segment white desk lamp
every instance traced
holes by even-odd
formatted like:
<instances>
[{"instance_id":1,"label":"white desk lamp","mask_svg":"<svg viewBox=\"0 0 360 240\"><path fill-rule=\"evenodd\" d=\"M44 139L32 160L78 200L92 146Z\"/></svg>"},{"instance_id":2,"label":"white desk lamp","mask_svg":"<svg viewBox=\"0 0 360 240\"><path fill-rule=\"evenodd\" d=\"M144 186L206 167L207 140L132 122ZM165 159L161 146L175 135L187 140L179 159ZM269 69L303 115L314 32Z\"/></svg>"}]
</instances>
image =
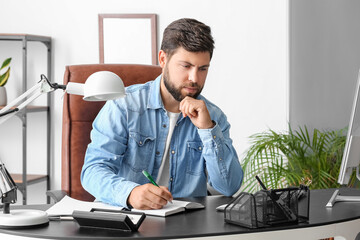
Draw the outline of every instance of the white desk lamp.
<instances>
[{"instance_id":1,"label":"white desk lamp","mask_svg":"<svg viewBox=\"0 0 360 240\"><path fill-rule=\"evenodd\" d=\"M41 75L41 80L34 86L14 100L10 102L7 106L0 110L0 124L1 124L13 116L35 99L44 94L52 92L58 89L62 89L69 94L82 95L84 100L89 101L104 101L118 98L125 97L125 90L124 85L120 77L113 73L108 71L101 71L93 74L86 80L85 84L69 82L67 85L60 85L56 83L50 83L48 79L43 75ZM1 203L3 203L3 213L0 213L0 228L17 228L22 227L47 225L49 221L46 212L38 210L28 210L24 209L12 210L10 213L10 204L17 202L17 187L15 183L2 162L0 162L0 193ZM22 102L15 108L13 107L20 102Z\"/></svg>"},{"instance_id":2,"label":"white desk lamp","mask_svg":"<svg viewBox=\"0 0 360 240\"><path fill-rule=\"evenodd\" d=\"M118 98L125 97L125 91L123 83L120 77L114 73L107 71L102 71L91 74L88 78L84 84L80 83L76 83L70 82L66 85L62 85L55 83L50 83L48 79L43 75L41 75L41 80L37 84L15 99L2 109L0 111L0 125L25 107L31 102L43 94L46 94L54 91L58 89L62 89L69 94L82 95L84 100L89 101L104 101ZM24 101L15 108L12 108L21 101Z\"/></svg>"}]
</instances>

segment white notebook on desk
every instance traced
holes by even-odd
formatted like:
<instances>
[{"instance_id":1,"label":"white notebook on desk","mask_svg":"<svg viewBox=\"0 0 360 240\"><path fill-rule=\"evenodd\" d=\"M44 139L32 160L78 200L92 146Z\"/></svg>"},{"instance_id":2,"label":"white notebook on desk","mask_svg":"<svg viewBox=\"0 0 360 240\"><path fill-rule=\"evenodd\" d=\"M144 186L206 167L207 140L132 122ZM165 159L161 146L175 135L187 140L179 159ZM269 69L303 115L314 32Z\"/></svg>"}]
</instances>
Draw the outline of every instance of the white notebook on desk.
<instances>
[{"instance_id":1,"label":"white notebook on desk","mask_svg":"<svg viewBox=\"0 0 360 240\"><path fill-rule=\"evenodd\" d=\"M90 202L78 200L72 198L68 196L65 196L65 197L46 211L49 216L49 217L56 216L71 216L74 210L83 211L89 211L93 208L104 209L116 210L120 210L124 209L122 207L114 206L100 202Z\"/></svg>"},{"instance_id":2,"label":"white notebook on desk","mask_svg":"<svg viewBox=\"0 0 360 240\"><path fill-rule=\"evenodd\" d=\"M133 209L130 211L137 212L142 212L146 214L146 215L159 216L164 217L180 212L182 212L188 209L198 209L205 208L204 205L200 204L201 203L183 201L177 200L173 200L172 203L169 203L162 208L163 209L145 210Z\"/></svg>"},{"instance_id":3,"label":"white notebook on desk","mask_svg":"<svg viewBox=\"0 0 360 240\"><path fill-rule=\"evenodd\" d=\"M118 210L122 210L122 207L114 206L100 202L90 202L78 200L72 198L66 195L63 199L51 207L46 211L50 217L55 216L72 216L73 210L85 211L89 211L93 208L102 209ZM137 212L143 212L148 215L159 216L165 217L176 213L184 211L187 209L197 209L204 208L204 205L194 202L181 201L177 200L173 200L173 204L169 203L161 209L153 210L143 210L133 209L130 211Z\"/></svg>"}]
</instances>

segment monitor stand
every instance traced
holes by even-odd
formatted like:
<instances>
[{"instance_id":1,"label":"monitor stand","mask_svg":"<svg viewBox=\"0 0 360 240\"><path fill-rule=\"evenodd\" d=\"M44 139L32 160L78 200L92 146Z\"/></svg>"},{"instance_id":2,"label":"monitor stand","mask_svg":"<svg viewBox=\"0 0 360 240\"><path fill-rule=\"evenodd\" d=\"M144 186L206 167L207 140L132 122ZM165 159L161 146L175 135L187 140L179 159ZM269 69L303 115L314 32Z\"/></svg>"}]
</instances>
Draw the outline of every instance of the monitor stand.
<instances>
[{"instance_id":1,"label":"monitor stand","mask_svg":"<svg viewBox=\"0 0 360 240\"><path fill-rule=\"evenodd\" d=\"M349 202L360 202L360 196L341 196L339 193L339 189L336 189L329 201L326 205L326 207L331 208L332 208L335 203L338 202L342 201Z\"/></svg>"}]
</instances>

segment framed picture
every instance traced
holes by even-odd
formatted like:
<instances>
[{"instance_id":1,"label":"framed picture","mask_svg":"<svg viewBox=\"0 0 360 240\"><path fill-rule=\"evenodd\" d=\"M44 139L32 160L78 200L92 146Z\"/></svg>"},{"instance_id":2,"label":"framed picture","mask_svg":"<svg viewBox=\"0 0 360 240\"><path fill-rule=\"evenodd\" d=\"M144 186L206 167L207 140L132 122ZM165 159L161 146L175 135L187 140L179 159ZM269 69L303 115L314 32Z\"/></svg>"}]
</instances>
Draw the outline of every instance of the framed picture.
<instances>
[{"instance_id":1,"label":"framed picture","mask_svg":"<svg viewBox=\"0 0 360 240\"><path fill-rule=\"evenodd\" d=\"M99 41L100 63L117 63L140 64L148 64L157 65L157 21L156 14L99 14Z\"/></svg>"}]
</instances>

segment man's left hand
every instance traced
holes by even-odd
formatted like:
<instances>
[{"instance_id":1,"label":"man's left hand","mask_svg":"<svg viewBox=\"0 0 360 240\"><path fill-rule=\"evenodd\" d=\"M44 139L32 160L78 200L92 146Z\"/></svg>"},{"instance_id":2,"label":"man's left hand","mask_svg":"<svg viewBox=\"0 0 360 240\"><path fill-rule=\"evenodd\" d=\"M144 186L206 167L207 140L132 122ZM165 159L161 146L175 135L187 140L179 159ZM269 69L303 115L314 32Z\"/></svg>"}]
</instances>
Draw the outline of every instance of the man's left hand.
<instances>
[{"instance_id":1,"label":"man's left hand","mask_svg":"<svg viewBox=\"0 0 360 240\"><path fill-rule=\"evenodd\" d=\"M193 97L186 96L180 103L180 110L182 113L184 118L188 116L192 122L197 128L202 129L208 129L214 127L214 125L211 118L208 110L204 101L192 98Z\"/></svg>"}]
</instances>

